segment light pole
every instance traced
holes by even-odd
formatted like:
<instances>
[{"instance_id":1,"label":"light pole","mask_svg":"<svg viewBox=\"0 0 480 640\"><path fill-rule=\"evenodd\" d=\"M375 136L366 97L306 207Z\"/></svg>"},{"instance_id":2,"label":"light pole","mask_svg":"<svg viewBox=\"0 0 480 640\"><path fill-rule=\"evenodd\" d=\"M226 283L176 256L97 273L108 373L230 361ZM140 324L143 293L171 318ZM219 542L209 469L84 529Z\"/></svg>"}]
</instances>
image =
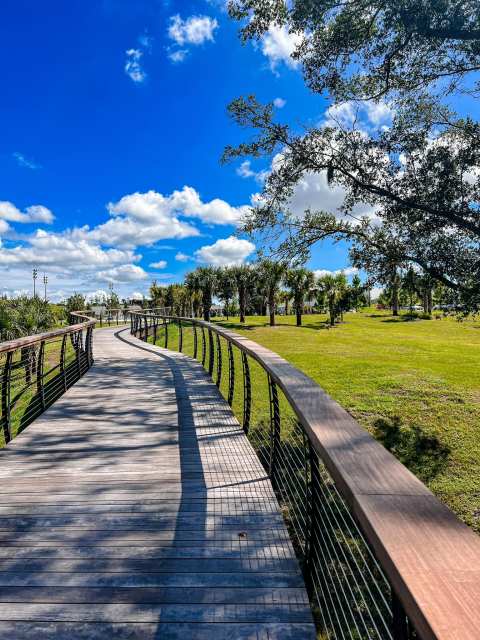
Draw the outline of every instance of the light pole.
<instances>
[{"instance_id":1,"label":"light pole","mask_svg":"<svg viewBox=\"0 0 480 640\"><path fill-rule=\"evenodd\" d=\"M44 300L46 303L47 299L47 287L48 279L45 273L43 277L44 289Z\"/></svg>"},{"instance_id":2,"label":"light pole","mask_svg":"<svg viewBox=\"0 0 480 640\"><path fill-rule=\"evenodd\" d=\"M37 269L35 268L34 267L32 272L33 278L33 296L35 299L36 295L36 281L38 273Z\"/></svg>"}]
</instances>

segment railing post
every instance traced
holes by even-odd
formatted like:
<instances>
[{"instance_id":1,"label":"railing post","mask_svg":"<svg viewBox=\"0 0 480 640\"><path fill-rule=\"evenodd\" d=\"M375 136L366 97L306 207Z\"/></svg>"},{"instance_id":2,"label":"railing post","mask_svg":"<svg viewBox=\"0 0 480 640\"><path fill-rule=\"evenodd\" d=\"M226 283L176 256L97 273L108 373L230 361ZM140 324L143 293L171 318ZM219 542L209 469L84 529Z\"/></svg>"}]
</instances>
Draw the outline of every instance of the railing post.
<instances>
[{"instance_id":1,"label":"railing post","mask_svg":"<svg viewBox=\"0 0 480 640\"><path fill-rule=\"evenodd\" d=\"M222 365L222 353L221 346L220 337L218 333L216 333L217 353L217 376L216 385L219 389L221 383Z\"/></svg>"},{"instance_id":2,"label":"railing post","mask_svg":"<svg viewBox=\"0 0 480 640\"><path fill-rule=\"evenodd\" d=\"M393 640L409 640L411 636L410 636L408 623L406 614L396 594L392 588L391 594L392 614L392 636Z\"/></svg>"},{"instance_id":3,"label":"railing post","mask_svg":"<svg viewBox=\"0 0 480 640\"><path fill-rule=\"evenodd\" d=\"M182 322L180 318L178 322L179 330L179 334L178 338L179 342L178 351L181 352L182 352L183 346L183 331Z\"/></svg>"},{"instance_id":4,"label":"railing post","mask_svg":"<svg viewBox=\"0 0 480 640\"><path fill-rule=\"evenodd\" d=\"M44 382L43 380L44 376L44 351L45 343L42 339L40 346L37 362L36 382L37 384L37 392L40 398L42 410L45 410L45 405Z\"/></svg>"},{"instance_id":5,"label":"railing post","mask_svg":"<svg viewBox=\"0 0 480 640\"><path fill-rule=\"evenodd\" d=\"M148 342L149 329L148 324L148 317L146 314L144 317L144 341L147 342Z\"/></svg>"},{"instance_id":6,"label":"railing post","mask_svg":"<svg viewBox=\"0 0 480 640\"><path fill-rule=\"evenodd\" d=\"M81 378L82 373L81 372L81 352L82 348L81 339L81 329L77 334L75 345L76 349L76 355L77 367L78 379Z\"/></svg>"},{"instance_id":7,"label":"railing post","mask_svg":"<svg viewBox=\"0 0 480 640\"><path fill-rule=\"evenodd\" d=\"M205 331L203 326L201 327L202 335L202 366L205 366L206 354L206 344Z\"/></svg>"},{"instance_id":8,"label":"railing post","mask_svg":"<svg viewBox=\"0 0 480 640\"><path fill-rule=\"evenodd\" d=\"M67 383L65 363L66 349L67 338L67 334L64 334L62 338L61 350L60 353L60 372L62 376L63 380L64 391L67 391Z\"/></svg>"},{"instance_id":9,"label":"railing post","mask_svg":"<svg viewBox=\"0 0 480 640\"><path fill-rule=\"evenodd\" d=\"M153 344L156 345L157 339L157 333L158 321L157 316L154 316L153 323Z\"/></svg>"},{"instance_id":10,"label":"railing post","mask_svg":"<svg viewBox=\"0 0 480 640\"><path fill-rule=\"evenodd\" d=\"M11 380L11 373L13 356L13 352L9 351L6 355L2 378L2 424L5 442L8 443L11 439L11 421L10 402Z\"/></svg>"},{"instance_id":11,"label":"railing post","mask_svg":"<svg viewBox=\"0 0 480 640\"><path fill-rule=\"evenodd\" d=\"M232 343L228 340L228 352L229 374L228 400L228 404L231 406L233 405L234 393L235 371L235 367L233 353Z\"/></svg>"},{"instance_id":12,"label":"railing post","mask_svg":"<svg viewBox=\"0 0 480 640\"><path fill-rule=\"evenodd\" d=\"M166 318L164 318L165 339L165 343L164 346L166 350L168 347L168 323Z\"/></svg>"},{"instance_id":13,"label":"railing post","mask_svg":"<svg viewBox=\"0 0 480 640\"><path fill-rule=\"evenodd\" d=\"M196 324L192 322L193 332L193 339L194 343L193 350L193 358L196 359L197 357L198 345L198 341Z\"/></svg>"},{"instance_id":14,"label":"railing post","mask_svg":"<svg viewBox=\"0 0 480 640\"><path fill-rule=\"evenodd\" d=\"M87 359L87 364L89 369L93 363L93 327L87 327L86 338L86 346L85 344Z\"/></svg>"},{"instance_id":15,"label":"railing post","mask_svg":"<svg viewBox=\"0 0 480 640\"><path fill-rule=\"evenodd\" d=\"M251 401L251 387L250 372L247 354L242 350L242 358L243 380L244 391L243 400L243 428L245 433L248 433L250 425Z\"/></svg>"},{"instance_id":16,"label":"railing post","mask_svg":"<svg viewBox=\"0 0 480 640\"><path fill-rule=\"evenodd\" d=\"M280 431L281 427L279 402L278 398L277 385L269 373L268 376L269 396L270 418L270 448L269 469L269 473L272 483L275 489L276 481L277 469L279 452L281 444L280 439Z\"/></svg>"},{"instance_id":17,"label":"railing post","mask_svg":"<svg viewBox=\"0 0 480 640\"><path fill-rule=\"evenodd\" d=\"M211 377L213 376L214 356L214 346L213 333L211 329L212 328L208 328L209 346L209 353L208 372Z\"/></svg>"}]
</instances>

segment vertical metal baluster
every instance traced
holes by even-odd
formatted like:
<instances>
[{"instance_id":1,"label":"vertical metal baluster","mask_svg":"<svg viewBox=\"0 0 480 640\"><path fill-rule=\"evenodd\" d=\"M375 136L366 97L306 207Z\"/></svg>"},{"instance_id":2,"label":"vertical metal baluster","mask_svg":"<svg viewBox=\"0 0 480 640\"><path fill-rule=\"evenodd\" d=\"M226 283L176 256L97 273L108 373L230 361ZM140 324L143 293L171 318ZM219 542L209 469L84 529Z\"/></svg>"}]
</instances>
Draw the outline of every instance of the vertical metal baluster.
<instances>
[{"instance_id":1,"label":"vertical metal baluster","mask_svg":"<svg viewBox=\"0 0 480 640\"><path fill-rule=\"evenodd\" d=\"M167 318L164 318L165 337L165 345L164 343L165 348L168 348L168 323Z\"/></svg>"},{"instance_id":2,"label":"vertical metal baluster","mask_svg":"<svg viewBox=\"0 0 480 640\"><path fill-rule=\"evenodd\" d=\"M75 347L76 351L76 355L78 379L82 376L81 370L81 347L80 338L81 332L78 332L76 335Z\"/></svg>"},{"instance_id":3,"label":"vertical metal baluster","mask_svg":"<svg viewBox=\"0 0 480 640\"><path fill-rule=\"evenodd\" d=\"M244 391L243 400L243 428L245 433L248 433L250 425L251 401L251 387L250 372L248 360L246 353L242 351L242 358L243 380Z\"/></svg>"},{"instance_id":4,"label":"vertical metal baluster","mask_svg":"<svg viewBox=\"0 0 480 640\"><path fill-rule=\"evenodd\" d=\"M63 380L64 391L67 391L67 381L65 363L66 352L67 334L63 334L60 356L60 370Z\"/></svg>"},{"instance_id":5,"label":"vertical metal baluster","mask_svg":"<svg viewBox=\"0 0 480 640\"><path fill-rule=\"evenodd\" d=\"M203 326L201 327L202 335L202 366L205 366L206 354L206 344L205 331Z\"/></svg>"},{"instance_id":6,"label":"vertical metal baluster","mask_svg":"<svg viewBox=\"0 0 480 640\"><path fill-rule=\"evenodd\" d=\"M11 373L13 356L13 352L7 352L3 371L2 380L2 424L5 442L8 443L11 439L11 409L10 402L11 380Z\"/></svg>"},{"instance_id":7,"label":"vertical metal baluster","mask_svg":"<svg viewBox=\"0 0 480 640\"><path fill-rule=\"evenodd\" d=\"M179 330L179 337L178 335L179 342L179 346L178 348L179 352L182 352L183 346L183 330L182 323L181 319L178 320Z\"/></svg>"},{"instance_id":8,"label":"vertical metal baluster","mask_svg":"<svg viewBox=\"0 0 480 640\"><path fill-rule=\"evenodd\" d=\"M221 346L220 337L218 333L216 333L217 353L217 376L216 385L219 389L221 383L222 367L222 353Z\"/></svg>"},{"instance_id":9,"label":"vertical metal baluster","mask_svg":"<svg viewBox=\"0 0 480 640\"><path fill-rule=\"evenodd\" d=\"M198 341L196 324L192 322L193 334L193 345L194 343L193 350L193 358L196 359L197 357L198 345Z\"/></svg>"},{"instance_id":10,"label":"vertical metal baluster","mask_svg":"<svg viewBox=\"0 0 480 640\"><path fill-rule=\"evenodd\" d=\"M229 376L228 402L231 407L233 405L234 393L235 371L235 367L234 360L232 343L227 339L228 349Z\"/></svg>"},{"instance_id":11,"label":"vertical metal baluster","mask_svg":"<svg viewBox=\"0 0 480 640\"><path fill-rule=\"evenodd\" d=\"M91 326L87 328L86 339L86 345L87 365L89 369L92 366L93 362L93 326L92 328Z\"/></svg>"},{"instance_id":12,"label":"vertical metal baluster","mask_svg":"<svg viewBox=\"0 0 480 640\"><path fill-rule=\"evenodd\" d=\"M208 328L209 348L209 353L208 372L211 377L212 377L213 373L214 359L215 352L214 354L214 346L213 333L211 329L212 328Z\"/></svg>"},{"instance_id":13,"label":"vertical metal baluster","mask_svg":"<svg viewBox=\"0 0 480 640\"><path fill-rule=\"evenodd\" d=\"M157 339L157 331L158 321L157 316L155 316L153 322L153 344L156 345Z\"/></svg>"},{"instance_id":14,"label":"vertical metal baluster","mask_svg":"<svg viewBox=\"0 0 480 640\"><path fill-rule=\"evenodd\" d=\"M392 611L392 634L393 640L409 640L410 636L406 614L396 594L392 589L391 595Z\"/></svg>"},{"instance_id":15,"label":"vertical metal baluster","mask_svg":"<svg viewBox=\"0 0 480 640\"><path fill-rule=\"evenodd\" d=\"M275 381L272 378L270 374L268 374L270 417L270 447L269 470L269 475L273 485L276 489L276 479L278 471L277 467L279 452L281 444L280 439L280 412L277 388Z\"/></svg>"},{"instance_id":16,"label":"vertical metal baluster","mask_svg":"<svg viewBox=\"0 0 480 640\"><path fill-rule=\"evenodd\" d=\"M44 352L45 342L41 340L40 347L37 362L37 372L36 377L37 389L37 393L40 398L40 403L43 411L45 409L45 405L44 382Z\"/></svg>"},{"instance_id":17,"label":"vertical metal baluster","mask_svg":"<svg viewBox=\"0 0 480 640\"><path fill-rule=\"evenodd\" d=\"M310 441L308 443L310 474L310 478L309 489L307 493L308 497L307 514L307 534L305 547L306 569L306 582L309 593L313 595L315 591L314 586L314 556L315 552L314 545L319 543L322 538L318 531L319 524L320 520L319 516L320 508L320 490L321 480L318 455Z\"/></svg>"},{"instance_id":18,"label":"vertical metal baluster","mask_svg":"<svg viewBox=\"0 0 480 640\"><path fill-rule=\"evenodd\" d=\"M146 315L145 314L144 319L145 332L144 341L147 342L148 342L149 331L148 320L148 316Z\"/></svg>"}]
</instances>

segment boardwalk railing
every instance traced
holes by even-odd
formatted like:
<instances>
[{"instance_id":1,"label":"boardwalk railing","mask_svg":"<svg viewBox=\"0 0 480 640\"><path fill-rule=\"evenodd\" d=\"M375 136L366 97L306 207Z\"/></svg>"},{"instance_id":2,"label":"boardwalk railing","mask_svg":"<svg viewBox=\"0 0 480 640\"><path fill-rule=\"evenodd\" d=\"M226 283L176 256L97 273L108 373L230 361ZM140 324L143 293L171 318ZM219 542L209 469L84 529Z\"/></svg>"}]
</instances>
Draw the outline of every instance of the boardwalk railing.
<instances>
[{"instance_id":1,"label":"boardwalk railing","mask_svg":"<svg viewBox=\"0 0 480 640\"><path fill-rule=\"evenodd\" d=\"M480 638L480 539L447 508L438 501L429 490L311 379L275 353L244 337L216 325L195 319L160 315L150 312L131 312L131 333L143 340L184 352L201 362L234 410L272 481L303 569L322 638L336 639L443 640Z\"/></svg>"},{"instance_id":2,"label":"boardwalk railing","mask_svg":"<svg viewBox=\"0 0 480 640\"><path fill-rule=\"evenodd\" d=\"M3 438L6 444L37 417L56 400L90 368L93 362L92 345L92 337L95 320L78 312L71 314L74 324L61 329L0 343L0 393L1 397L0 418Z\"/></svg>"}]
</instances>

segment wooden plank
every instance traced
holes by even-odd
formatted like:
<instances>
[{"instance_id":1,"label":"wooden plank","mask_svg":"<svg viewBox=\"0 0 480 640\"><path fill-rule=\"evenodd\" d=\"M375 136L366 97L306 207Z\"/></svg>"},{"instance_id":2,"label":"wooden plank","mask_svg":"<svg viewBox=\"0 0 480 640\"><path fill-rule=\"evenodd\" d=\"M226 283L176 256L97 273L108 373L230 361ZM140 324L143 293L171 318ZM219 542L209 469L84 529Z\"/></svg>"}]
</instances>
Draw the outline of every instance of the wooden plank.
<instances>
[{"instance_id":1,"label":"wooden plank","mask_svg":"<svg viewBox=\"0 0 480 640\"><path fill-rule=\"evenodd\" d=\"M233 640L302 640L315 640L315 632L311 623L262 623L227 624L215 623L165 623L161 622L137 624L128 624L47 622L1 622L0 627L0 636L17 640L39 640L55 638L55 640L101 640L112 638L118 640L184 640L188 638L194 640Z\"/></svg>"}]
</instances>

